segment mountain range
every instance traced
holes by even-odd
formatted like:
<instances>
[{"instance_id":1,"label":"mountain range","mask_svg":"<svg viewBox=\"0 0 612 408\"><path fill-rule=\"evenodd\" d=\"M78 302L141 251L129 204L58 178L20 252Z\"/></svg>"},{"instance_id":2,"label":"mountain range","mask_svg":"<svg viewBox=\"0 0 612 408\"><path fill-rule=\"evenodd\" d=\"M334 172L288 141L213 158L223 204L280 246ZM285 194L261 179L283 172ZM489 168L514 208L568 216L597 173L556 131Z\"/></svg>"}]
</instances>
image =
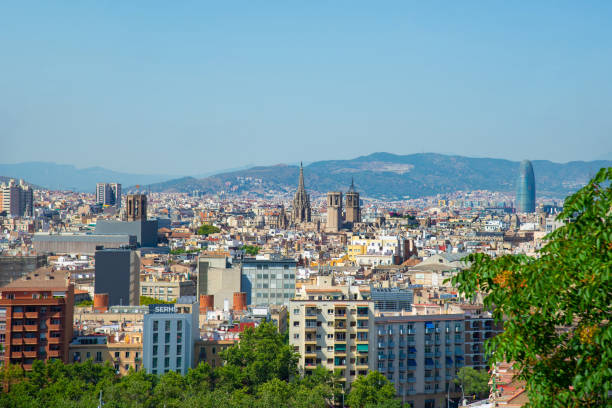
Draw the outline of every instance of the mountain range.
<instances>
[{"instance_id":1,"label":"mountain range","mask_svg":"<svg viewBox=\"0 0 612 408\"><path fill-rule=\"evenodd\" d=\"M317 161L304 167L305 181L308 190L323 193L330 191L346 191L353 180L357 189L363 196L385 199L413 198L457 191L488 190L493 191L514 192L518 174L519 162L501 159L475 158L428 153L407 155L398 155L387 153L376 153L348 160ZM280 164L272 166L261 166L243 170L222 173L204 178L186 177L145 186L147 190L161 192L190 192L196 190L211 193L222 191L239 193L244 192L257 193L290 192L296 189L300 167ZM544 160L533 160L537 193L562 198L579 189L602 167L612 166L612 161L606 160L583 162L556 163Z\"/></svg>"},{"instance_id":2,"label":"mountain range","mask_svg":"<svg viewBox=\"0 0 612 408\"><path fill-rule=\"evenodd\" d=\"M315 161L304 167L306 187L310 192L346 191L353 178L357 190L364 196L385 199L413 198L457 191L485 190L507 192L514 191L518 174L519 162L501 159L477 158L429 153L402 155L387 153L375 153L348 160ZM15 164L0 164L0 175L23 179L30 183L55 190L69 190L93 192L96 182L105 181L122 183L125 191L133 190L137 183L142 189L154 192L191 192L195 190L207 193L219 192L264 194L269 193L289 193L296 189L300 166L280 164L269 166L259 166L223 172L205 177L189 177L173 178L167 175L142 175L117 172L99 167L79 169L73 166L39 162ZM557 163L545 160L532 160L538 193L561 198L575 191L583 185L602 167L612 167L612 160L580 161Z\"/></svg>"}]
</instances>

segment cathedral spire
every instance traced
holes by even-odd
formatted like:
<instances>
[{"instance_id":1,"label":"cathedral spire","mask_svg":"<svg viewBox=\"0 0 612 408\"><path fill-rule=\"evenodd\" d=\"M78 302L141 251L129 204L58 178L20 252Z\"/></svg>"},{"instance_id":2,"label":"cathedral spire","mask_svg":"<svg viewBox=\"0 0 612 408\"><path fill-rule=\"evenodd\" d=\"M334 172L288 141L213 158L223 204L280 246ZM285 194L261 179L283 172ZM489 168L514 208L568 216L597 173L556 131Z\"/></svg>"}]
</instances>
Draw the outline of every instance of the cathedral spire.
<instances>
[{"instance_id":1,"label":"cathedral spire","mask_svg":"<svg viewBox=\"0 0 612 408\"><path fill-rule=\"evenodd\" d=\"M299 178L298 191L306 190L305 189L303 172L303 169L302 162L300 162L300 171Z\"/></svg>"}]
</instances>

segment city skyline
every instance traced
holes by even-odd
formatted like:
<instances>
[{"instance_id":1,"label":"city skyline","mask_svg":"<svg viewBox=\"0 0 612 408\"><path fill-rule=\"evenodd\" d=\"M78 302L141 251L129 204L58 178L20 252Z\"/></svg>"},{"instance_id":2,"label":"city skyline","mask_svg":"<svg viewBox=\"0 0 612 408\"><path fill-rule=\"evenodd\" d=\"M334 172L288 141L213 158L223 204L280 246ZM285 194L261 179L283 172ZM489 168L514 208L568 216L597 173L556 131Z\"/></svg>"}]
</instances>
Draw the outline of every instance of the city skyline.
<instances>
[{"instance_id":1,"label":"city skyline","mask_svg":"<svg viewBox=\"0 0 612 408\"><path fill-rule=\"evenodd\" d=\"M297 5L255 5L244 2L237 7L211 4L126 4L110 7L104 4L69 6L39 3L36 14L21 4L5 5L0 19L6 35L0 38L5 63L0 104L0 131L4 148L0 156L1 163L41 160L71 163L79 167L102 166L128 172L156 173L161 157L169 174L194 174L252 164L351 158L382 150L399 150L405 153L432 151L482 157L503 157L514 160L543 158L559 162L605 158L612 152L610 108L611 30L608 24L612 6L602 1L588 5L563 2L516 5L467 3L446 5L443 9L424 3L390 3L385 9L365 3L346 3ZM167 161L170 146L178 152ZM134 151L149 160L134 160Z\"/></svg>"}]
</instances>

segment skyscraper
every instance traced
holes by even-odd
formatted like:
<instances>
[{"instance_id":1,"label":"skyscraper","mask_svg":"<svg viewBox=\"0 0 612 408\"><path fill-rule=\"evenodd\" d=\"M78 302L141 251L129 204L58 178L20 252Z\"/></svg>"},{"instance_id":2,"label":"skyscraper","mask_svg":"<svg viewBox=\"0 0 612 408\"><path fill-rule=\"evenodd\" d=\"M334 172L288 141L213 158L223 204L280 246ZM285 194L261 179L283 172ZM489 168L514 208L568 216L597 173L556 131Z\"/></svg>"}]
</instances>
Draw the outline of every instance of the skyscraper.
<instances>
[{"instance_id":1,"label":"skyscraper","mask_svg":"<svg viewBox=\"0 0 612 408\"><path fill-rule=\"evenodd\" d=\"M520 213L531 213L535 212L535 197L536 191L534 174L532 164L529 160L523 160L520 165L519 172L519 176L517 182L517 191L516 195L517 211Z\"/></svg>"},{"instance_id":2,"label":"skyscraper","mask_svg":"<svg viewBox=\"0 0 612 408\"><path fill-rule=\"evenodd\" d=\"M21 179L18 184L15 180L11 179L8 183L0 185L0 212L6 211L9 216L20 217L24 216L29 217L33 216L33 189L22 181Z\"/></svg>"},{"instance_id":3,"label":"skyscraper","mask_svg":"<svg viewBox=\"0 0 612 408\"><path fill-rule=\"evenodd\" d=\"M117 183L97 183L96 188L96 202L103 205L115 206L120 209L121 205L121 184Z\"/></svg>"},{"instance_id":4,"label":"skyscraper","mask_svg":"<svg viewBox=\"0 0 612 408\"><path fill-rule=\"evenodd\" d=\"M293 203L292 214L294 223L298 224L311 221L311 209L310 204L309 197L305 189L303 170L301 163L300 166L300 171L298 188L294 197Z\"/></svg>"}]
</instances>

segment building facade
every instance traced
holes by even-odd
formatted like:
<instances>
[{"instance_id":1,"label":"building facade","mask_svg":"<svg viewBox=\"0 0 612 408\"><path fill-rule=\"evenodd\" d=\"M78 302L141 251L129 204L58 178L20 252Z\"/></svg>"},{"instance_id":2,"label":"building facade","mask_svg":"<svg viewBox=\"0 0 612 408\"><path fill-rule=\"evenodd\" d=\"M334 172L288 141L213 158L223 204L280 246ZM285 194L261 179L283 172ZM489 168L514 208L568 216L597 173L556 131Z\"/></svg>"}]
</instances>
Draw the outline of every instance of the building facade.
<instances>
[{"instance_id":1,"label":"building facade","mask_svg":"<svg viewBox=\"0 0 612 408\"><path fill-rule=\"evenodd\" d=\"M59 359L67 364L69 358L68 351L73 332L74 285L70 283L68 271L55 271L51 268L40 268L28 275L5 286L0 289L0 313L5 315L5 345L4 364L20 365L26 370L30 370L35 360Z\"/></svg>"},{"instance_id":2,"label":"building facade","mask_svg":"<svg viewBox=\"0 0 612 408\"><path fill-rule=\"evenodd\" d=\"M7 215L14 217L33 217L33 189L22 181L21 179L18 184L13 178L7 183L0 184L0 213L6 211Z\"/></svg>"},{"instance_id":3,"label":"building facade","mask_svg":"<svg viewBox=\"0 0 612 408\"><path fill-rule=\"evenodd\" d=\"M118 342L110 342L107 335L90 335L78 336L73 339L69 346L69 354L71 363L83 362L89 360L99 364L111 363L118 375L124 375L128 374L129 370L139 371L142 367L142 358L143 348L141 340L142 333L136 333L132 334L126 334L122 340Z\"/></svg>"},{"instance_id":4,"label":"building facade","mask_svg":"<svg viewBox=\"0 0 612 408\"><path fill-rule=\"evenodd\" d=\"M352 224L357 223L361 221L360 202L360 198L359 194L355 189L353 180L351 180L351 184L347 193L346 194L346 211L345 221Z\"/></svg>"},{"instance_id":5,"label":"building facade","mask_svg":"<svg viewBox=\"0 0 612 408\"><path fill-rule=\"evenodd\" d=\"M375 357L375 337L371 335L374 331L374 303L368 299L368 291L360 292L357 288L339 287L319 289L306 289L290 302L289 311L291 317L289 327L289 342L300 355L298 366L304 375L310 375L318 365L333 371L338 370L342 382L348 387L359 375L366 375Z\"/></svg>"},{"instance_id":6,"label":"building facade","mask_svg":"<svg viewBox=\"0 0 612 408\"><path fill-rule=\"evenodd\" d=\"M326 232L338 232L342 227L343 222L342 215L342 192L327 192L327 215Z\"/></svg>"},{"instance_id":7,"label":"building facade","mask_svg":"<svg viewBox=\"0 0 612 408\"><path fill-rule=\"evenodd\" d=\"M195 297L179 299L175 305L166 304L150 305L148 314L144 316L143 335L143 363L147 373L154 374L163 374L169 371L175 371L184 375L194 364L195 360L193 356L195 342L199 337L199 303Z\"/></svg>"},{"instance_id":8,"label":"building facade","mask_svg":"<svg viewBox=\"0 0 612 408\"><path fill-rule=\"evenodd\" d=\"M96 188L96 202L101 205L106 206L114 206L117 208L121 207L122 196L121 189L122 185L119 183L97 183Z\"/></svg>"},{"instance_id":9,"label":"building facade","mask_svg":"<svg viewBox=\"0 0 612 408\"><path fill-rule=\"evenodd\" d=\"M140 287L140 258L137 251L129 249L103 249L95 252L95 277L94 290L96 294L108 293L109 306L118 305L130 305L135 306L139 305Z\"/></svg>"},{"instance_id":10,"label":"building facade","mask_svg":"<svg viewBox=\"0 0 612 408\"><path fill-rule=\"evenodd\" d=\"M241 291L241 269L240 265L232 264L227 256L203 256L198 259L198 286L197 295L214 295L214 308L217 310L223 309L225 300L231 302L235 293Z\"/></svg>"},{"instance_id":11,"label":"building facade","mask_svg":"<svg viewBox=\"0 0 612 408\"><path fill-rule=\"evenodd\" d=\"M536 190L534 173L532 164L529 160L525 160L520 163L519 174L517 185L516 201L517 205L517 212L522 213L535 213L536 197Z\"/></svg>"},{"instance_id":12,"label":"building facade","mask_svg":"<svg viewBox=\"0 0 612 408\"><path fill-rule=\"evenodd\" d=\"M257 306L280 305L284 305L288 306L290 299L294 296L297 268L297 262L293 259L285 258L273 259L245 258L242 263L241 284L241 291L247 293L247 304Z\"/></svg>"}]
</instances>

